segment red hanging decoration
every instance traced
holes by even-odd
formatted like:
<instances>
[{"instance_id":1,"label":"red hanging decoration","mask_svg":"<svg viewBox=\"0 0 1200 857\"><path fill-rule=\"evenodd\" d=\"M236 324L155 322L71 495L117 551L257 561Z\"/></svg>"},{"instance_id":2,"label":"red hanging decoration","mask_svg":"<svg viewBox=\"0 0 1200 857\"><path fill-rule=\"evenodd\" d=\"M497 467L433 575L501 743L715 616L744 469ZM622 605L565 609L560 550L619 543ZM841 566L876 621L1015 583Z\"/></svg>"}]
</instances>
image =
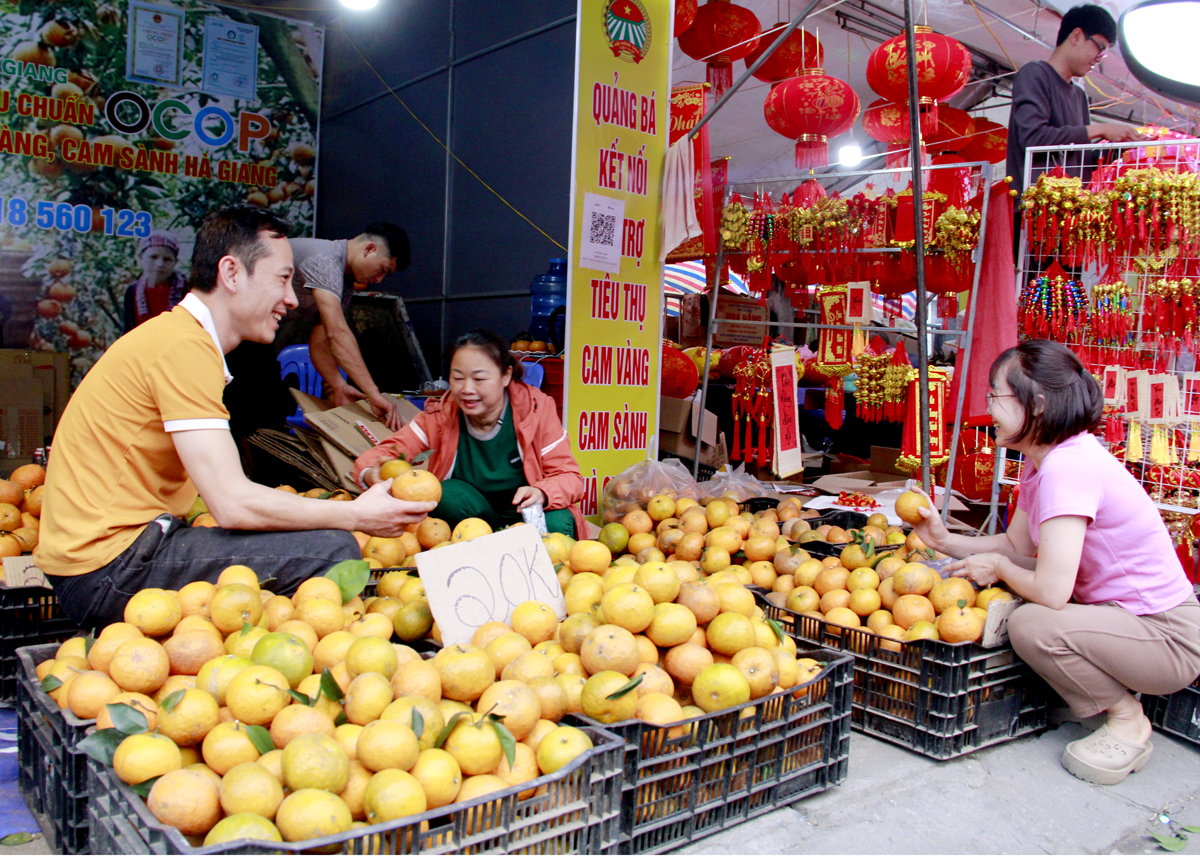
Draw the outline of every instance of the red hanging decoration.
<instances>
[{"instance_id":1,"label":"red hanging decoration","mask_svg":"<svg viewBox=\"0 0 1200 857\"><path fill-rule=\"evenodd\" d=\"M958 150L964 161L994 163L1005 161L1007 156L1007 128L989 120L976 117L974 121L974 132L966 146Z\"/></svg>"},{"instance_id":2,"label":"red hanging decoration","mask_svg":"<svg viewBox=\"0 0 1200 857\"><path fill-rule=\"evenodd\" d=\"M972 67L970 52L959 42L951 37L935 33L927 26L916 26L915 31L917 86L922 133L928 135L937 130L938 103L951 97L962 89L969 79ZM867 81L872 90L884 98L907 105L909 97L906 36L901 34L886 41L872 53L867 66Z\"/></svg>"},{"instance_id":3,"label":"red hanging decoration","mask_svg":"<svg viewBox=\"0 0 1200 857\"><path fill-rule=\"evenodd\" d=\"M931 470L948 461L950 453L945 421L945 409L949 375L943 370L931 366L928 371L930 449L929 458ZM902 470L915 475L921 469L921 445L920 441L921 413L921 398L917 373L911 372L908 388L907 405L902 438L901 456L897 460L897 466Z\"/></svg>"},{"instance_id":4,"label":"red hanging decoration","mask_svg":"<svg viewBox=\"0 0 1200 857\"><path fill-rule=\"evenodd\" d=\"M938 110L936 127L925 138L926 149L935 155L950 152L959 152L971 142L975 129L975 119L963 110L943 105Z\"/></svg>"},{"instance_id":5,"label":"red hanging decoration","mask_svg":"<svg viewBox=\"0 0 1200 857\"><path fill-rule=\"evenodd\" d=\"M707 62L707 81L713 88L714 96L719 99L732 84L732 62L745 57L757 47L761 30L760 22L751 10L725 0L708 0L707 4L698 8L691 26L678 37L677 41L683 53L695 60Z\"/></svg>"},{"instance_id":6,"label":"red hanging decoration","mask_svg":"<svg viewBox=\"0 0 1200 857\"><path fill-rule=\"evenodd\" d=\"M798 169L828 166L828 138L837 136L850 129L858 117L860 104L857 94L847 83L824 73L819 67L801 71L798 75L773 86L764 103L765 119L772 130L795 141L795 163Z\"/></svg>"},{"instance_id":7,"label":"red hanging decoration","mask_svg":"<svg viewBox=\"0 0 1200 857\"><path fill-rule=\"evenodd\" d=\"M774 83L795 76L802 68L818 68L823 66L824 51L816 37L801 29L796 29L788 37L754 73L754 77L762 81ZM744 58L747 69L751 67L758 59L778 38L781 31L789 25L785 22L775 24L761 37L757 47Z\"/></svg>"},{"instance_id":8,"label":"red hanging decoration","mask_svg":"<svg viewBox=\"0 0 1200 857\"><path fill-rule=\"evenodd\" d=\"M675 0L674 23L674 35L677 39L693 25L697 12L697 0Z\"/></svg>"},{"instance_id":9,"label":"red hanging decoration","mask_svg":"<svg viewBox=\"0 0 1200 857\"><path fill-rule=\"evenodd\" d=\"M886 167L898 169L907 166L909 162L911 136L908 111L906 105L879 98L863 112L863 129L868 136L887 145Z\"/></svg>"}]
</instances>

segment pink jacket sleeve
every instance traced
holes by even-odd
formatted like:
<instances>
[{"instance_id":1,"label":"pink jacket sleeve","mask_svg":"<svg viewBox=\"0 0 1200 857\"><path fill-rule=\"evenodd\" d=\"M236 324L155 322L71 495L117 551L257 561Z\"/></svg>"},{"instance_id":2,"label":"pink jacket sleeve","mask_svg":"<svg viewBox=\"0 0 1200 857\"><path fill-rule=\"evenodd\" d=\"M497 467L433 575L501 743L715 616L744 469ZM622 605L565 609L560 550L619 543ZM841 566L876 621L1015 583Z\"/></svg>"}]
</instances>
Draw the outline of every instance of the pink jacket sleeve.
<instances>
[{"instance_id":1,"label":"pink jacket sleeve","mask_svg":"<svg viewBox=\"0 0 1200 857\"><path fill-rule=\"evenodd\" d=\"M579 466L573 455L570 438L552 412L548 412L545 418L540 420L536 432L537 453L541 464L542 477L533 484L547 495L549 509L566 508L580 501L584 494L584 484Z\"/></svg>"},{"instance_id":2,"label":"pink jacket sleeve","mask_svg":"<svg viewBox=\"0 0 1200 857\"><path fill-rule=\"evenodd\" d=\"M430 448L428 440L429 435L428 416L423 411L401 429L388 437L377 446L365 452L356 459L352 473L353 480L358 484L362 484L360 476L363 471L390 459L397 458L403 453L410 462L415 455Z\"/></svg>"}]
</instances>

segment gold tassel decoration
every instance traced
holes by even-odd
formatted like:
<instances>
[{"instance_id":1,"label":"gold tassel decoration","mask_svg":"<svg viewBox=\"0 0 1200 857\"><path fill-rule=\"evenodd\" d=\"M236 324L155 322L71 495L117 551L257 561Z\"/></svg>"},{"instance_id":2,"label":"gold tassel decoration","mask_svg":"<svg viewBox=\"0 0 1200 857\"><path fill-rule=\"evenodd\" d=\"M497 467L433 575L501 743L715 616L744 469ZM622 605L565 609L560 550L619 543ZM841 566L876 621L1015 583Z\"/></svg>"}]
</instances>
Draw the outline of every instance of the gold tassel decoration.
<instances>
[{"instance_id":1,"label":"gold tassel decoration","mask_svg":"<svg viewBox=\"0 0 1200 857\"><path fill-rule=\"evenodd\" d=\"M1188 462L1193 462L1200 461L1200 423L1192 422L1190 426L1188 448L1186 458Z\"/></svg>"},{"instance_id":2,"label":"gold tassel decoration","mask_svg":"<svg viewBox=\"0 0 1200 857\"><path fill-rule=\"evenodd\" d=\"M1140 422L1135 421L1131 421L1130 426L1126 460L1133 462L1137 462L1143 460L1143 446Z\"/></svg>"},{"instance_id":3,"label":"gold tassel decoration","mask_svg":"<svg viewBox=\"0 0 1200 857\"><path fill-rule=\"evenodd\" d=\"M1164 427L1161 425L1153 425L1150 450L1150 460L1152 464L1161 465L1165 465L1169 463L1169 455L1166 449L1166 441Z\"/></svg>"},{"instance_id":4,"label":"gold tassel decoration","mask_svg":"<svg viewBox=\"0 0 1200 857\"><path fill-rule=\"evenodd\" d=\"M1172 428L1166 427L1164 431L1166 436L1168 459L1168 463L1173 466L1180 464L1180 459L1175 441L1175 433Z\"/></svg>"},{"instance_id":5,"label":"gold tassel decoration","mask_svg":"<svg viewBox=\"0 0 1200 857\"><path fill-rule=\"evenodd\" d=\"M856 325L853 329L852 342L852 359L857 360L867 349L867 338L861 327Z\"/></svg>"}]
</instances>

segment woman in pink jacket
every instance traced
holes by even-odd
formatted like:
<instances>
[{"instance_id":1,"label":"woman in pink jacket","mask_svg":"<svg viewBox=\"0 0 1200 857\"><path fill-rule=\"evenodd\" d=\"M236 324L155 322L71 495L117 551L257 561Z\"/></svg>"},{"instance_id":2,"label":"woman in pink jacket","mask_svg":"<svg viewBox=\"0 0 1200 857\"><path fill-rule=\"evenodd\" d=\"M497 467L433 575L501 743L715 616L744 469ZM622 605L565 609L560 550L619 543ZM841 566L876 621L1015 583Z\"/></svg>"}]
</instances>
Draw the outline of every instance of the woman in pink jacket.
<instances>
[{"instance_id":1,"label":"woman in pink jacket","mask_svg":"<svg viewBox=\"0 0 1200 857\"><path fill-rule=\"evenodd\" d=\"M505 340L493 331L475 330L461 336L451 347L450 390L439 398L427 400L424 413L355 461L354 476L365 487L379 481L379 464L402 454L409 460L422 451L433 450L427 467L442 481L443 497L432 514L453 526L467 517L482 518L495 529L521 521L520 509L540 503L546 511L547 529L571 536L587 532L578 503L584 493L584 482L551 397L521 382L522 366L512 355Z\"/></svg>"}]
</instances>

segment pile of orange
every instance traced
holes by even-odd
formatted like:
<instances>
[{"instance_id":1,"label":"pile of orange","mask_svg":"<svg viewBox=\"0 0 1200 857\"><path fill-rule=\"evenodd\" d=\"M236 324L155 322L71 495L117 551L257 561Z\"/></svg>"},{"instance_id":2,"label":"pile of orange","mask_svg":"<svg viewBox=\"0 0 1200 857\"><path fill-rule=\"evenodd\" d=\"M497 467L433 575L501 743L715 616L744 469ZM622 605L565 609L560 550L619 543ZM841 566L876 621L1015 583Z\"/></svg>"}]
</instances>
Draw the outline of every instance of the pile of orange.
<instances>
[{"instance_id":1,"label":"pile of orange","mask_svg":"<svg viewBox=\"0 0 1200 857\"><path fill-rule=\"evenodd\" d=\"M54 659L38 665L38 677L56 704L105 728L122 727L127 733L112 756L115 774L132 785L156 778L146 804L161 822L174 826L197 843L212 844L243 838L300 841L410 816L519 785L557 771L593 746L585 731L557 723L572 707L566 679L542 676L523 661L504 670L481 645L449 646L427 661L406 645L391 642L393 622L373 607L394 595L344 601L336 583L326 578L311 578L290 598L263 590L251 568L232 566L215 583L195 582L176 591L149 589L137 593L126 606L125 621L105 627L94 642L79 636L61 645ZM564 651L550 640L559 624L548 607L531 603L520 610L490 651L511 653L518 639L530 655L548 660ZM128 728L129 712L141 714L136 728Z\"/></svg>"},{"instance_id":2,"label":"pile of orange","mask_svg":"<svg viewBox=\"0 0 1200 857\"><path fill-rule=\"evenodd\" d=\"M45 469L38 465L30 464L16 468L8 480L0 479L0 557L13 557L32 552L38 543Z\"/></svg>"}]
</instances>

